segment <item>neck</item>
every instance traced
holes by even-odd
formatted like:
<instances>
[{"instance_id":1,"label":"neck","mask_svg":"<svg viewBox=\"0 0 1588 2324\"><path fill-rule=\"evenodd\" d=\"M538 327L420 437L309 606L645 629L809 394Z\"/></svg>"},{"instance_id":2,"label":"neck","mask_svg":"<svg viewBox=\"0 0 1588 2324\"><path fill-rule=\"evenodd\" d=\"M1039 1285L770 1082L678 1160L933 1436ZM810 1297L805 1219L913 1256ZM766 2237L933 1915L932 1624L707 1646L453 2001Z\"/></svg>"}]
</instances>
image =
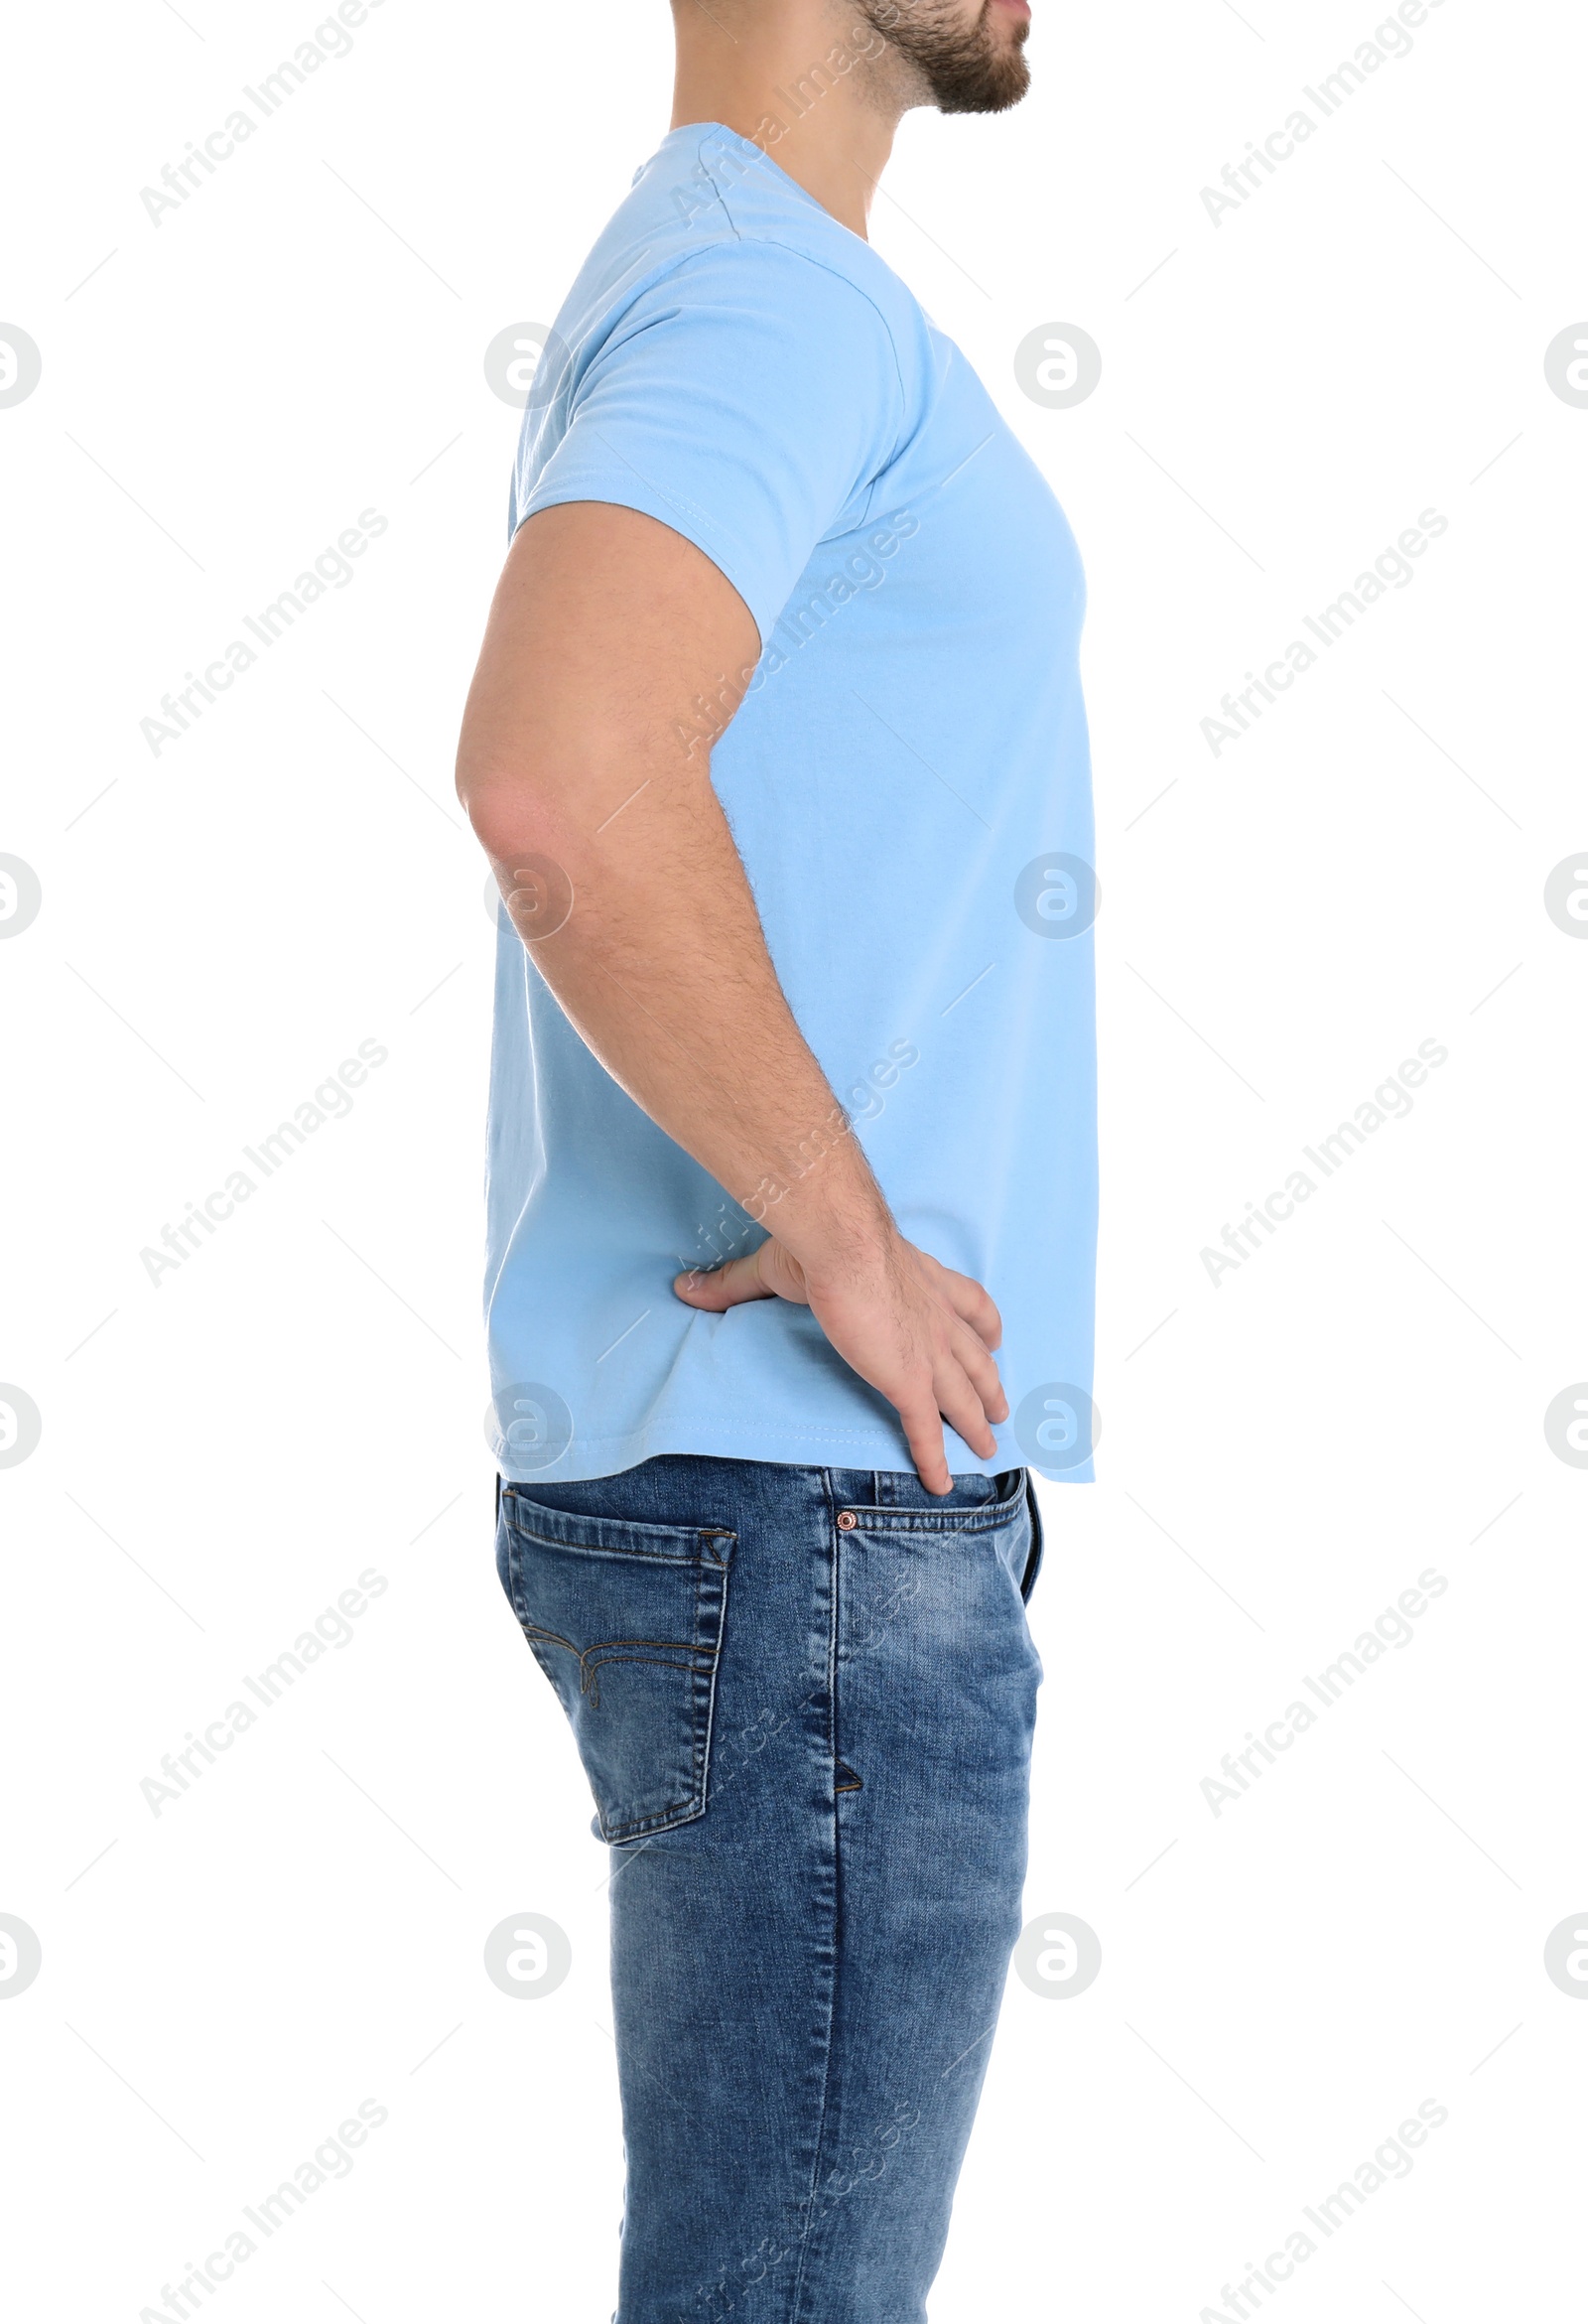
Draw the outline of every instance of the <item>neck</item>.
<instances>
[{"instance_id":1,"label":"neck","mask_svg":"<svg viewBox=\"0 0 1588 2324\"><path fill-rule=\"evenodd\" d=\"M877 31L841 0L758 0L750 7L733 0L676 0L677 66L671 126L718 121L756 144L842 224L864 239L871 199L890 154L897 121L914 97L902 61Z\"/></svg>"}]
</instances>

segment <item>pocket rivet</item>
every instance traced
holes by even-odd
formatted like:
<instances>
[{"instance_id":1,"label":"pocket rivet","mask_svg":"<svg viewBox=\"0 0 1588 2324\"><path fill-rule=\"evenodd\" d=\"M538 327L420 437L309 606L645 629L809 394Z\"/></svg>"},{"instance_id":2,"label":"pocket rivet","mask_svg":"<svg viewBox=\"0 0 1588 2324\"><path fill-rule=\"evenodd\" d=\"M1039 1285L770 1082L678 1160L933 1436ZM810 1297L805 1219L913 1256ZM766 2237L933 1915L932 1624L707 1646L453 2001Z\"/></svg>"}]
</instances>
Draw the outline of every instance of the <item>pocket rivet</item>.
<instances>
[{"instance_id":1,"label":"pocket rivet","mask_svg":"<svg viewBox=\"0 0 1588 2324\"><path fill-rule=\"evenodd\" d=\"M841 1530L853 1530L859 1522L855 1512L847 1509L840 1512L836 1522Z\"/></svg>"}]
</instances>

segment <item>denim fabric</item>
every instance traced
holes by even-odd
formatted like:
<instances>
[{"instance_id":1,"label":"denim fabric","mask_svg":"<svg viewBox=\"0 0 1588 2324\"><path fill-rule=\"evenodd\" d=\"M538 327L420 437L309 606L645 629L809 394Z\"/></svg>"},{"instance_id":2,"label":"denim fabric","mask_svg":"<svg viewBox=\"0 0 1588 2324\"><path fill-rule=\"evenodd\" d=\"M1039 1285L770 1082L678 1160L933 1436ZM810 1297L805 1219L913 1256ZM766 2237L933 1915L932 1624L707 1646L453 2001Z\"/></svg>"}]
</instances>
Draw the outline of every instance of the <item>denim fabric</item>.
<instances>
[{"instance_id":1,"label":"denim fabric","mask_svg":"<svg viewBox=\"0 0 1588 2324\"><path fill-rule=\"evenodd\" d=\"M938 2263L1021 1911L1029 1751L1040 1666L1024 1617L1040 1546L1025 1472L958 1477L948 1499L931 1498L914 1475L671 1455L587 1483L499 1486L498 1571L515 1614L570 1716L611 1855L611 1967L627 2166L618 2324L920 2324Z\"/></svg>"}]
</instances>

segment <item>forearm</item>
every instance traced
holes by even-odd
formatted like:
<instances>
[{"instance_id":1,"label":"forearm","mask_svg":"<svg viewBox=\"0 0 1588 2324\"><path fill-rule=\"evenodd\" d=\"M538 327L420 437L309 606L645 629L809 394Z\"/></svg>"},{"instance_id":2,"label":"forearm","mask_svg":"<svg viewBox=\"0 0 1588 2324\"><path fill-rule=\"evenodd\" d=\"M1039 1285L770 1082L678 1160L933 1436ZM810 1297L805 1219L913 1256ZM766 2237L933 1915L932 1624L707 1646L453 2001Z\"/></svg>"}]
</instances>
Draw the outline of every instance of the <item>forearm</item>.
<instances>
[{"instance_id":1,"label":"forearm","mask_svg":"<svg viewBox=\"0 0 1588 2324\"><path fill-rule=\"evenodd\" d=\"M651 764L629 752L596 753L575 776L565 751L554 790L528 770L479 778L467 786L470 813L532 959L574 1026L615 1081L738 1202L808 1264L827 1258L848 1242L873 1242L890 1227L886 1207L842 1107L795 1021L776 976L741 863L705 765ZM555 866L568 888L542 871L514 880L529 858ZM568 916L548 934L533 930L566 907Z\"/></svg>"}]
</instances>

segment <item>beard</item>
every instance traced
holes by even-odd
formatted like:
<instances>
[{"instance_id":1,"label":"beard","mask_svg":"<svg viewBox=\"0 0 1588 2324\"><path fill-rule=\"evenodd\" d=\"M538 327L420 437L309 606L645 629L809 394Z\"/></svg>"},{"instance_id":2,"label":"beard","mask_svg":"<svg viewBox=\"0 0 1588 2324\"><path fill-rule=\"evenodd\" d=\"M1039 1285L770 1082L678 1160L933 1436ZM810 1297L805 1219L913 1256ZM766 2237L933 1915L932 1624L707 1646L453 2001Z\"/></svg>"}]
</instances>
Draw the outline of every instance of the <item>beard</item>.
<instances>
[{"instance_id":1,"label":"beard","mask_svg":"<svg viewBox=\"0 0 1588 2324\"><path fill-rule=\"evenodd\" d=\"M1003 37L993 23L992 0L985 0L978 19L967 27L955 0L859 0L859 14L915 69L936 108L943 113L982 113L1005 110L1022 99L1029 85L1029 66L1022 52L1029 25L1024 18L1012 18Z\"/></svg>"}]
</instances>

